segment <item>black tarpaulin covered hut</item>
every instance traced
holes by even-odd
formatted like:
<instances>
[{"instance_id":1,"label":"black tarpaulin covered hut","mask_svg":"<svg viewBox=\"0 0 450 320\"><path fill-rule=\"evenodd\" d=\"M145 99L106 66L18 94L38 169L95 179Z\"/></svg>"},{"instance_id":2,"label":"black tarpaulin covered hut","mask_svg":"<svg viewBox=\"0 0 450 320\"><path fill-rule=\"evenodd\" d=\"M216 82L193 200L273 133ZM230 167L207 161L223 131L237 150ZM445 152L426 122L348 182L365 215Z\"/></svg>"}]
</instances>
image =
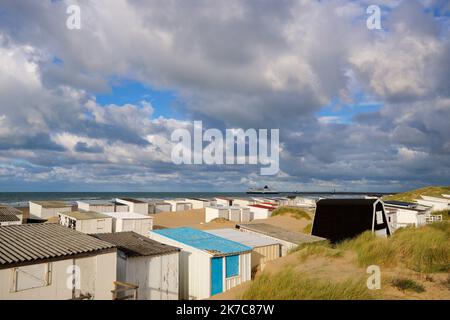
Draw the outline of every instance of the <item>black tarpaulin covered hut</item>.
<instances>
[{"instance_id":1,"label":"black tarpaulin covered hut","mask_svg":"<svg viewBox=\"0 0 450 320\"><path fill-rule=\"evenodd\" d=\"M312 235L322 237L327 239L334 243L350 238L352 238L364 232L369 230L378 235L387 236L391 234L384 209L383 202L378 199L323 199L318 201L312 229Z\"/></svg>"}]
</instances>

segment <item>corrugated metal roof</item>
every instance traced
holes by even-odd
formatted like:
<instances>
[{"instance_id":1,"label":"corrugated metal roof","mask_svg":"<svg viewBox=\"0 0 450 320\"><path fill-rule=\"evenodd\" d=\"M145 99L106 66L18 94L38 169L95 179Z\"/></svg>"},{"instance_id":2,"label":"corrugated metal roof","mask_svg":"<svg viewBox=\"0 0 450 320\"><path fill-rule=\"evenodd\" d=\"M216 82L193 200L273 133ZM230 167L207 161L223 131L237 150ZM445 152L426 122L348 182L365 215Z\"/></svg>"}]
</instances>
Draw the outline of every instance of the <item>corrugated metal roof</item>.
<instances>
[{"instance_id":1,"label":"corrugated metal roof","mask_svg":"<svg viewBox=\"0 0 450 320\"><path fill-rule=\"evenodd\" d=\"M259 236L259 235L247 232L241 232L237 230L228 228L226 229L205 230L205 232L210 233L217 236L222 237L229 240L234 241L253 248L258 247L274 245L279 244L276 241L263 236Z\"/></svg>"},{"instance_id":2,"label":"corrugated metal roof","mask_svg":"<svg viewBox=\"0 0 450 320\"><path fill-rule=\"evenodd\" d=\"M19 210L15 208L7 206L0 206L0 222L11 222L20 221L20 218L16 216L24 214Z\"/></svg>"},{"instance_id":3,"label":"corrugated metal roof","mask_svg":"<svg viewBox=\"0 0 450 320\"><path fill-rule=\"evenodd\" d=\"M243 228L266 235L278 239L297 244L314 242L318 241L322 241L326 239L320 237L304 234L299 232L295 232L280 228L269 224L261 223L252 223L250 224L238 224L237 227L239 228Z\"/></svg>"},{"instance_id":4,"label":"corrugated metal roof","mask_svg":"<svg viewBox=\"0 0 450 320\"><path fill-rule=\"evenodd\" d=\"M150 256L163 255L180 251L180 249L172 246L161 243L138 234L133 232L121 232L117 233L111 233L99 234L91 235L104 241L111 243L117 246L120 251L124 252L126 256L130 257L145 256Z\"/></svg>"},{"instance_id":5,"label":"corrugated metal roof","mask_svg":"<svg viewBox=\"0 0 450 320\"><path fill-rule=\"evenodd\" d=\"M21 215L22 213L23 212L12 207L2 207L4 206L0 207L0 222L11 222L20 221L19 217L17 217L17 215Z\"/></svg>"},{"instance_id":6,"label":"corrugated metal roof","mask_svg":"<svg viewBox=\"0 0 450 320\"><path fill-rule=\"evenodd\" d=\"M114 250L115 246L111 244L89 236L58 224L28 224L24 225L5 226L0 228L0 269L9 268L13 265L17 265L38 263L42 260L61 260L79 255L90 254L98 254Z\"/></svg>"},{"instance_id":7,"label":"corrugated metal roof","mask_svg":"<svg viewBox=\"0 0 450 320\"><path fill-rule=\"evenodd\" d=\"M186 227L181 228L165 229L152 231L155 233L177 241L195 248L206 251L211 254L216 255L223 255L251 251L252 248L236 242L199 230Z\"/></svg>"},{"instance_id":8,"label":"corrugated metal roof","mask_svg":"<svg viewBox=\"0 0 450 320\"><path fill-rule=\"evenodd\" d=\"M98 212L90 211L71 211L73 212L69 212L59 213L62 215L74 218L74 219L81 220L101 219L111 219L112 217Z\"/></svg>"}]
</instances>

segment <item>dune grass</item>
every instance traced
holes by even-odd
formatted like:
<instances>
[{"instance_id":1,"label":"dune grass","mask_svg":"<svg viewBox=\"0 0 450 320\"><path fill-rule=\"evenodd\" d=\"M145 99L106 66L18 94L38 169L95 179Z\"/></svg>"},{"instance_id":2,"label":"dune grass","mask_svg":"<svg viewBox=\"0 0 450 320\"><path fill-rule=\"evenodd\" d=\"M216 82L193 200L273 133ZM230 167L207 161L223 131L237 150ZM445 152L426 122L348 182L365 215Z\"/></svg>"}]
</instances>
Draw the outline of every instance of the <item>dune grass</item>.
<instances>
[{"instance_id":1,"label":"dune grass","mask_svg":"<svg viewBox=\"0 0 450 320\"><path fill-rule=\"evenodd\" d=\"M366 232L355 238L333 245L327 241L305 244L299 246L291 251L290 254L296 254L299 258L298 263L302 263L306 259L313 256L319 256L333 258L339 258L349 251L356 253L357 264L364 268L370 265L377 265L387 267L398 267L407 268L427 275L431 273L450 271L450 222L444 221L417 228L406 228L398 230L392 237L388 238L375 237L371 232ZM341 282L334 282L329 279L319 279L312 275L298 272L294 270L295 266L290 266L277 273L268 275L264 273L257 277L244 294L243 299L331 299L344 300L377 298L379 293L366 289L366 278L349 279ZM391 285L403 291L423 292L425 287L413 280L404 278L396 278L391 281ZM450 286L450 275L446 282L442 282L444 286Z\"/></svg>"},{"instance_id":2,"label":"dune grass","mask_svg":"<svg viewBox=\"0 0 450 320\"><path fill-rule=\"evenodd\" d=\"M398 230L391 238L383 238L377 237L368 232L362 234L354 239L342 242L336 247L345 250L352 250L356 252L359 266L367 266L373 264L388 266L393 266L402 263L406 267L416 271L426 273L445 272L450 271L450 222L441 222L418 228L406 228Z\"/></svg>"},{"instance_id":3,"label":"dune grass","mask_svg":"<svg viewBox=\"0 0 450 320\"><path fill-rule=\"evenodd\" d=\"M310 300L366 300L375 298L375 293L367 289L365 279L350 279L339 282L333 282L328 280L313 278L290 269L286 269L274 275L263 274L255 279L243 295L243 299L260 300Z\"/></svg>"},{"instance_id":4,"label":"dune grass","mask_svg":"<svg viewBox=\"0 0 450 320\"><path fill-rule=\"evenodd\" d=\"M303 229L302 232L307 234L311 234L312 230L312 223L307 224Z\"/></svg>"},{"instance_id":5,"label":"dune grass","mask_svg":"<svg viewBox=\"0 0 450 320\"><path fill-rule=\"evenodd\" d=\"M430 186L410 191L389 196L383 197L383 200L391 200L411 202L416 199L420 198L421 195L433 196L438 197L442 197L442 194L450 194L450 186Z\"/></svg>"},{"instance_id":6,"label":"dune grass","mask_svg":"<svg viewBox=\"0 0 450 320\"><path fill-rule=\"evenodd\" d=\"M370 232L366 232L357 237L337 244L336 247L342 250L351 250L356 252L358 265L363 266L367 266L375 264L377 265L390 266L395 265L396 261L396 252L391 243L391 239L376 237Z\"/></svg>"},{"instance_id":7,"label":"dune grass","mask_svg":"<svg viewBox=\"0 0 450 320\"><path fill-rule=\"evenodd\" d=\"M411 279L401 278L397 278L399 279L393 279L391 282L392 285L398 289L404 292L407 291L412 291L417 293L421 293L426 291L423 285Z\"/></svg>"},{"instance_id":8,"label":"dune grass","mask_svg":"<svg viewBox=\"0 0 450 320\"><path fill-rule=\"evenodd\" d=\"M272 216L291 214L294 218L298 219L302 219L311 220L311 215L307 212L301 209L292 207L284 206L276 209L272 212Z\"/></svg>"},{"instance_id":9,"label":"dune grass","mask_svg":"<svg viewBox=\"0 0 450 320\"><path fill-rule=\"evenodd\" d=\"M298 252L299 261L303 261L312 256L321 256L325 257L334 258L341 257L343 253L343 250L337 249L331 245L329 241L318 241L320 242L308 243L302 244L288 252L291 253Z\"/></svg>"},{"instance_id":10,"label":"dune grass","mask_svg":"<svg viewBox=\"0 0 450 320\"><path fill-rule=\"evenodd\" d=\"M377 265L391 267L400 265L418 272L427 273L446 272L450 271L450 222L444 221L417 228L406 228L398 230L391 238L384 238L375 236L370 232L366 232L353 239L347 240L335 245L333 245L326 241L316 243L300 245L290 252L298 252L300 260L304 260L310 256L341 257L345 251L352 251L356 253L357 260L357 264L362 267L366 267L370 265Z\"/></svg>"}]
</instances>

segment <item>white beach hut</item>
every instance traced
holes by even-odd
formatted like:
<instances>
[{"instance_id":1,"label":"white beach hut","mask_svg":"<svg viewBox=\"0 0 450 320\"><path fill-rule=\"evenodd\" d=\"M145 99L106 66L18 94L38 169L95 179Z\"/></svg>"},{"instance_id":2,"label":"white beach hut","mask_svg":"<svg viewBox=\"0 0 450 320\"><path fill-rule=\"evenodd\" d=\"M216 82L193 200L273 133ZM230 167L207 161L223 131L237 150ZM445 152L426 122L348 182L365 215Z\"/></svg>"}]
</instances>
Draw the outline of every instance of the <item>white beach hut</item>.
<instances>
[{"instance_id":1,"label":"white beach hut","mask_svg":"<svg viewBox=\"0 0 450 320\"><path fill-rule=\"evenodd\" d=\"M221 206L232 206L233 204L233 200L232 198L224 197L215 197L216 205Z\"/></svg>"},{"instance_id":2,"label":"white beach hut","mask_svg":"<svg viewBox=\"0 0 450 320\"><path fill-rule=\"evenodd\" d=\"M184 201L192 204L192 209L202 209L212 205L211 200L199 198L186 198Z\"/></svg>"},{"instance_id":3,"label":"white beach hut","mask_svg":"<svg viewBox=\"0 0 450 320\"><path fill-rule=\"evenodd\" d=\"M103 212L114 212L116 211L115 207L116 207L115 203L107 201L101 200L84 200L82 201L77 201L77 204L78 210L90 211Z\"/></svg>"},{"instance_id":4,"label":"white beach hut","mask_svg":"<svg viewBox=\"0 0 450 320\"><path fill-rule=\"evenodd\" d=\"M57 217L58 213L63 212L68 212L72 211L72 206L61 201L29 201L29 214L44 219L48 219L53 217Z\"/></svg>"},{"instance_id":5,"label":"white beach hut","mask_svg":"<svg viewBox=\"0 0 450 320\"><path fill-rule=\"evenodd\" d=\"M183 249L180 253L180 285L179 289L180 293L180 299L205 299L213 295L224 292L246 281L251 280L251 252L252 248L233 241L228 240L203 231L190 228L177 228L169 229L155 230L149 233L151 239Z\"/></svg>"},{"instance_id":6,"label":"white beach hut","mask_svg":"<svg viewBox=\"0 0 450 320\"><path fill-rule=\"evenodd\" d=\"M252 220L257 219L266 219L270 217L272 213L276 208L270 205L264 204L257 204L253 205L249 205L248 207L250 210L251 214L251 218Z\"/></svg>"},{"instance_id":7,"label":"white beach hut","mask_svg":"<svg viewBox=\"0 0 450 320\"><path fill-rule=\"evenodd\" d=\"M86 234L108 233L112 232L112 217L98 212L90 211L74 211L68 212L59 213L59 220L60 224L64 226Z\"/></svg>"},{"instance_id":8,"label":"white beach hut","mask_svg":"<svg viewBox=\"0 0 450 320\"><path fill-rule=\"evenodd\" d=\"M193 204L189 202L186 202L185 199L174 199L164 201L171 205L171 211L174 212L185 211L194 209L193 208Z\"/></svg>"},{"instance_id":9,"label":"white beach hut","mask_svg":"<svg viewBox=\"0 0 450 320\"><path fill-rule=\"evenodd\" d=\"M121 232L117 233L109 233L94 235L97 238L117 246L117 280L123 282L138 286L137 300L178 300L179 296L179 255L180 249L175 247L158 242L133 232Z\"/></svg>"},{"instance_id":10,"label":"white beach hut","mask_svg":"<svg viewBox=\"0 0 450 320\"><path fill-rule=\"evenodd\" d=\"M148 202L136 199L130 198L117 198L116 201L118 203L124 204L128 206L129 208L128 212L132 212L147 215L149 210L148 207Z\"/></svg>"},{"instance_id":11,"label":"white beach hut","mask_svg":"<svg viewBox=\"0 0 450 320\"><path fill-rule=\"evenodd\" d=\"M153 218L148 215L144 215L132 212L112 212L108 213L103 213L113 218L113 222L112 227L113 232L119 232L132 231L142 235L147 236L149 231L153 229Z\"/></svg>"},{"instance_id":12,"label":"white beach hut","mask_svg":"<svg viewBox=\"0 0 450 320\"><path fill-rule=\"evenodd\" d=\"M57 224L38 223L40 224L28 224L0 227L0 239L9 239L0 242L0 300L29 300L33 299L52 300L84 299L107 300L112 299L111 291L116 280L116 247L111 244ZM82 276L79 282L70 281L71 270L80 272Z\"/></svg>"},{"instance_id":13,"label":"white beach hut","mask_svg":"<svg viewBox=\"0 0 450 320\"><path fill-rule=\"evenodd\" d=\"M215 219L219 219L220 218L229 220L229 210L227 207L217 206L210 206L205 208L205 222L207 223Z\"/></svg>"},{"instance_id":14,"label":"white beach hut","mask_svg":"<svg viewBox=\"0 0 450 320\"><path fill-rule=\"evenodd\" d=\"M446 210L450 210L450 199L448 198L442 198L438 197L426 196L422 195L420 199L416 199L415 201L420 204L422 205L431 207L431 212Z\"/></svg>"},{"instance_id":15,"label":"white beach hut","mask_svg":"<svg viewBox=\"0 0 450 320\"><path fill-rule=\"evenodd\" d=\"M171 212L172 210L172 205L169 203L165 201L159 200L153 200L155 201L150 201L148 205L149 206L148 213L153 214L159 213L162 212Z\"/></svg>"}]
</instances>

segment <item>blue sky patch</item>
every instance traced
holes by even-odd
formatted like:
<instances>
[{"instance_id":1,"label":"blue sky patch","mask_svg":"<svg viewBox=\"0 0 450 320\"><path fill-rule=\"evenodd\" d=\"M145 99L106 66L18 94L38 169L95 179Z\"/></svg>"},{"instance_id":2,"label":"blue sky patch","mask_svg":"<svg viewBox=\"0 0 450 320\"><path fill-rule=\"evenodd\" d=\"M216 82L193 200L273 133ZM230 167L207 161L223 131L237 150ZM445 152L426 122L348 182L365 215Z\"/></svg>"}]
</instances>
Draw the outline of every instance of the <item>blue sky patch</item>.
<instances>
[{"instance_id":1,"label":"blue sky patch","mask_svg":"<svg viewBox=\"0 0 450 320\"><path fill-rule=\"evenodd\" d=\"M122 80L118 81L113 81L110 92L98 94L96 96L97 103L104 106L109 104L122 105L127 104L140 105L142 101L150 102L154 109L154 117L162 116L168 118L179 118L179 114L174 107L180 102L177 98L176 93L170 90L157 90L149 87L139 82L131 80Z\"/></svg>"}]
</instances>

